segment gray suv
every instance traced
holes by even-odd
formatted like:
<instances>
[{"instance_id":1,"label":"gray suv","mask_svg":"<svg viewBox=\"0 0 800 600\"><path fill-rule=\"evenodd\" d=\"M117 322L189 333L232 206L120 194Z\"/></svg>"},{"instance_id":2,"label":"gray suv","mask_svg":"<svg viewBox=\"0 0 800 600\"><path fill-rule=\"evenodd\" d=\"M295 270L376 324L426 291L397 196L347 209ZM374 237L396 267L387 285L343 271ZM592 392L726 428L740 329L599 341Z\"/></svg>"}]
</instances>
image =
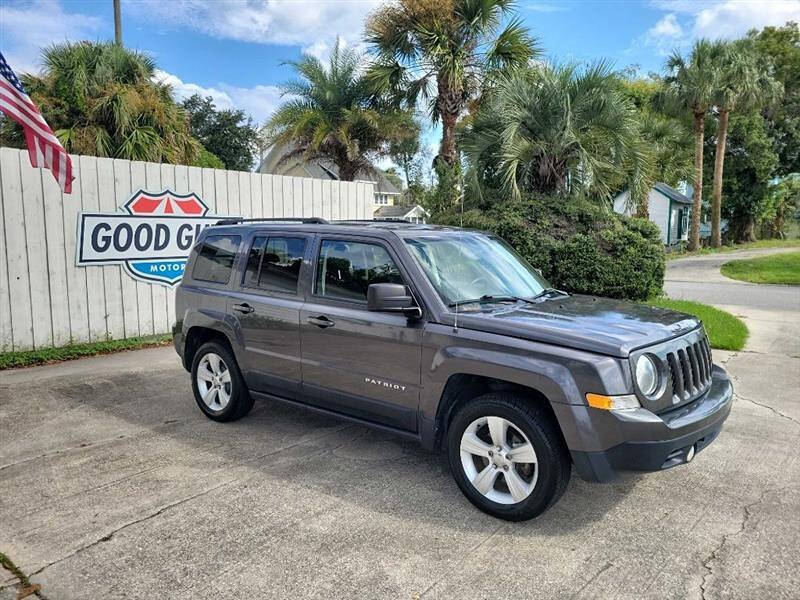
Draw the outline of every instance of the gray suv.
<instances>
[{"instance_id":1,"label":"gray suv","mask_svg":"<svg viewBox=\"0 0 800 600\"><path fill-rule=\"evenodd\" d=\"M731 408L732 387L725 370L714 364L702 324L692 316L646 305L567 293L550 287L541 275L502 240L484 232L398 222L326 222L322 219L225 221L200 233L177 291L174 345L187 369L198 406L209 419L228 422L248 414L255 399L280 400L390 431L419 441L426 449L446 449L454 478L465 496L480 509L501 519L526 520L543 512L563 495L573 468L583 480L609 482L625 472L664 470L688 462L717 437Z\"/></svg>"}]
</instances>

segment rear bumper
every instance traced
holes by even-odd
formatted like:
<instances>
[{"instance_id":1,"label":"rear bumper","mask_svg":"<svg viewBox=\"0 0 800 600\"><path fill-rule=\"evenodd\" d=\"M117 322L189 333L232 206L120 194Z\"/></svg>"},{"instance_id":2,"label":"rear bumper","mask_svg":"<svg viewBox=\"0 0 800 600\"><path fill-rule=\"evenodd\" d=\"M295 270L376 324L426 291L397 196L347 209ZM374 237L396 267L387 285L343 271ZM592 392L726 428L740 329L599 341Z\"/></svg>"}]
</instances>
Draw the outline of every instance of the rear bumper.
<instances>
[{"instance_id":1,"label":"rear bumper","mask_svg":"<svg viewBox=\"0 0 800 600\"><path fill-rule=\"evenodd\" d=\"M179 323L175 323L172 328L173 341L173 345L178 355L179 355L184 366L184 368L186 367L184 357L184 353L185 337L182 331L182 327Z\"/></svg>"},{"instance_id":2,"label":"rear bumper","mask_svg":"<svg viewBox=\"0 0 800 600\"><path fill-rule=\"evenodd\" d=\"M730 412L733 394L732 386L726 372L720 366L714 366L712 374L712 385L707 393L689 405L657 415L643 408L630 411L603 411L587 407L584 416L593 421L600 438L589 441L600 444L602 437L611 442L605 449L570 449L574 465L579 476L588 481L606 482L617 479L625 472L661 471L685 463L692 459L693 455L707 447L719 434Z\"/></svg>"}]
</instances>

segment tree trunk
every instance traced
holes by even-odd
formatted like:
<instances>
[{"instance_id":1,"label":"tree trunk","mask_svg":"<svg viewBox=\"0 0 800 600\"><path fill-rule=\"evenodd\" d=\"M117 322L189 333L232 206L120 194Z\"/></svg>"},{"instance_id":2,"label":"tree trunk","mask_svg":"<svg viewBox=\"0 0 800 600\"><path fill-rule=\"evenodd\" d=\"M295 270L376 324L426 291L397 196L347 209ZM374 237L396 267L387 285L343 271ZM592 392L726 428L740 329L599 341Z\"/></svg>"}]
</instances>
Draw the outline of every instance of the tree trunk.
<instances>
[{"instance_id":1,"label":"tree trunk","mask_svg":"<svg viewBox=\"0 0 800 600\"><path fill-rule=\"evenodd\" d=\"M649 191L652 186L648 186L643 196L639 200L636 204L636 216L645 219L649 219Z\"/></svg>"},{"instance_id":2,"label":"tree trunk","mask_svg":"<svg viewBox=\"0 0 800 600\"><path fill-rule=\"evenodd\" d=\"M455 165L458 159L456 143L456 124L462 108L462 95L460 90L452 88L444 75L440 74L437 81L437 96L436 105L438 113L442 121L442 137L439 156L449 167Z\"/></svg>"},{"instance_id":3,"label":"tree trunk","mask_svg":"<svg viewBox=\"0 0 800 600\"><path fill-rule=\"evenodd\" d=\"M457 160L456 135L456 127L458 116L457 112L442 113L442 124L443 128L442 135L442 139L440 149L440 156L450 166L454 165Z\"/></svg>"},{"instance_id":4,"label":"tree trunk","mask_svg":"<svg viewBox=\"0 0 800 600\"><path fill-rule=\"evenodd\" d=\"M723 108L720 112L719 123L719 127L716 144L713 186L711 242L714 247L721 247L721 213L723 165L725 156L729 117L729 109Z\"/></svg>"},{"instance_id":5,"label":"tree trunk","mask_svg":"<svg viewBox=\"0 0 800 600\"><path fill-rule=\"evenodd\" d=\"M342 181L354 181L357 174L357 167L348 161L343 161L338 164L337 165L339 173L339 179Z\"/></svg>"},{"instance_id":6,"label":"tree trunk","mask_svg":"<svg viewBox=\"0 0 800 600\"><path fill-rule=\"evenodd\" d=\"M693 197L693 204L689 240L689 250L695 250L699 248L700 244L700 240L699 231L702 206L703 162L704 122L705 112L694 112L695 153L694 168L695 171Z\"/></svg>"},{"instance_id":7,"label":"tree trunk","mask_svg":"<svg viewBox=\"0 0 800 600\"><path fill-rule=\"evenodd\" d=\"M755 232L754 234L755 224L755 220L753 216L749 215L742 233L740 242L749 242L756 241Z\"/></svg>"}]
</instances>

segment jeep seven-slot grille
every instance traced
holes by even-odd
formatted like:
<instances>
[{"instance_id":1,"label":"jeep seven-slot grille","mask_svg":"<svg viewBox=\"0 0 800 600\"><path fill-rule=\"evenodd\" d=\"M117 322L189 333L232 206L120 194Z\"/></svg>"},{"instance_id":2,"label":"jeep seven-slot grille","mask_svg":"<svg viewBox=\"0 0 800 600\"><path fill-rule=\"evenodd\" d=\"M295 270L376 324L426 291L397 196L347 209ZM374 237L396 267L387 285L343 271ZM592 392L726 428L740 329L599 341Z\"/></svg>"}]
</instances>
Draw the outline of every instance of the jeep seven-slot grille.
<instances>
[{"instance_id":1,"label":"jeep seven-slot grille","mask_svg":"<svg viewBox=\"0 0 800 600\"><path fill-rule=\"evenodd\" d=\"M672 399L674 405L696 397L707 391L711 383L712 362L710 349L707 339L704 335L699 341L687 344L683 347L672 352L667 352L666 359L670 371L672 383Z\"/></svg>"}]
</instances>

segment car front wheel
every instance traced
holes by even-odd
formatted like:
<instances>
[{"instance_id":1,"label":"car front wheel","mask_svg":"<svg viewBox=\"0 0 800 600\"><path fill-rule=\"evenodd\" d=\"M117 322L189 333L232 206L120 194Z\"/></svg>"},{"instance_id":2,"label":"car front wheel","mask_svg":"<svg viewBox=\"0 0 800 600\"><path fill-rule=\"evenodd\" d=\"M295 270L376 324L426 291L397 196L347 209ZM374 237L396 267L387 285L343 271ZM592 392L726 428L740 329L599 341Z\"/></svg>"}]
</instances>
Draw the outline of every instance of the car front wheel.
<instances>
[{"instance_id":1,"label":"car front wheel","mask_svg":"<svg viewBox=\"0 0 800 600\"><path fill-rule=\"evenodd\" d=\"M513 521L527 520L539 515L557 501L564 492L570 477L571 465L567 449L551 415L539 404L511 394L490 393L471 400L459 410L452 420L448 432L448 450L450 466L457 484L469 500L481 510L496 517Z\"/></svg>"}]
</instances>

